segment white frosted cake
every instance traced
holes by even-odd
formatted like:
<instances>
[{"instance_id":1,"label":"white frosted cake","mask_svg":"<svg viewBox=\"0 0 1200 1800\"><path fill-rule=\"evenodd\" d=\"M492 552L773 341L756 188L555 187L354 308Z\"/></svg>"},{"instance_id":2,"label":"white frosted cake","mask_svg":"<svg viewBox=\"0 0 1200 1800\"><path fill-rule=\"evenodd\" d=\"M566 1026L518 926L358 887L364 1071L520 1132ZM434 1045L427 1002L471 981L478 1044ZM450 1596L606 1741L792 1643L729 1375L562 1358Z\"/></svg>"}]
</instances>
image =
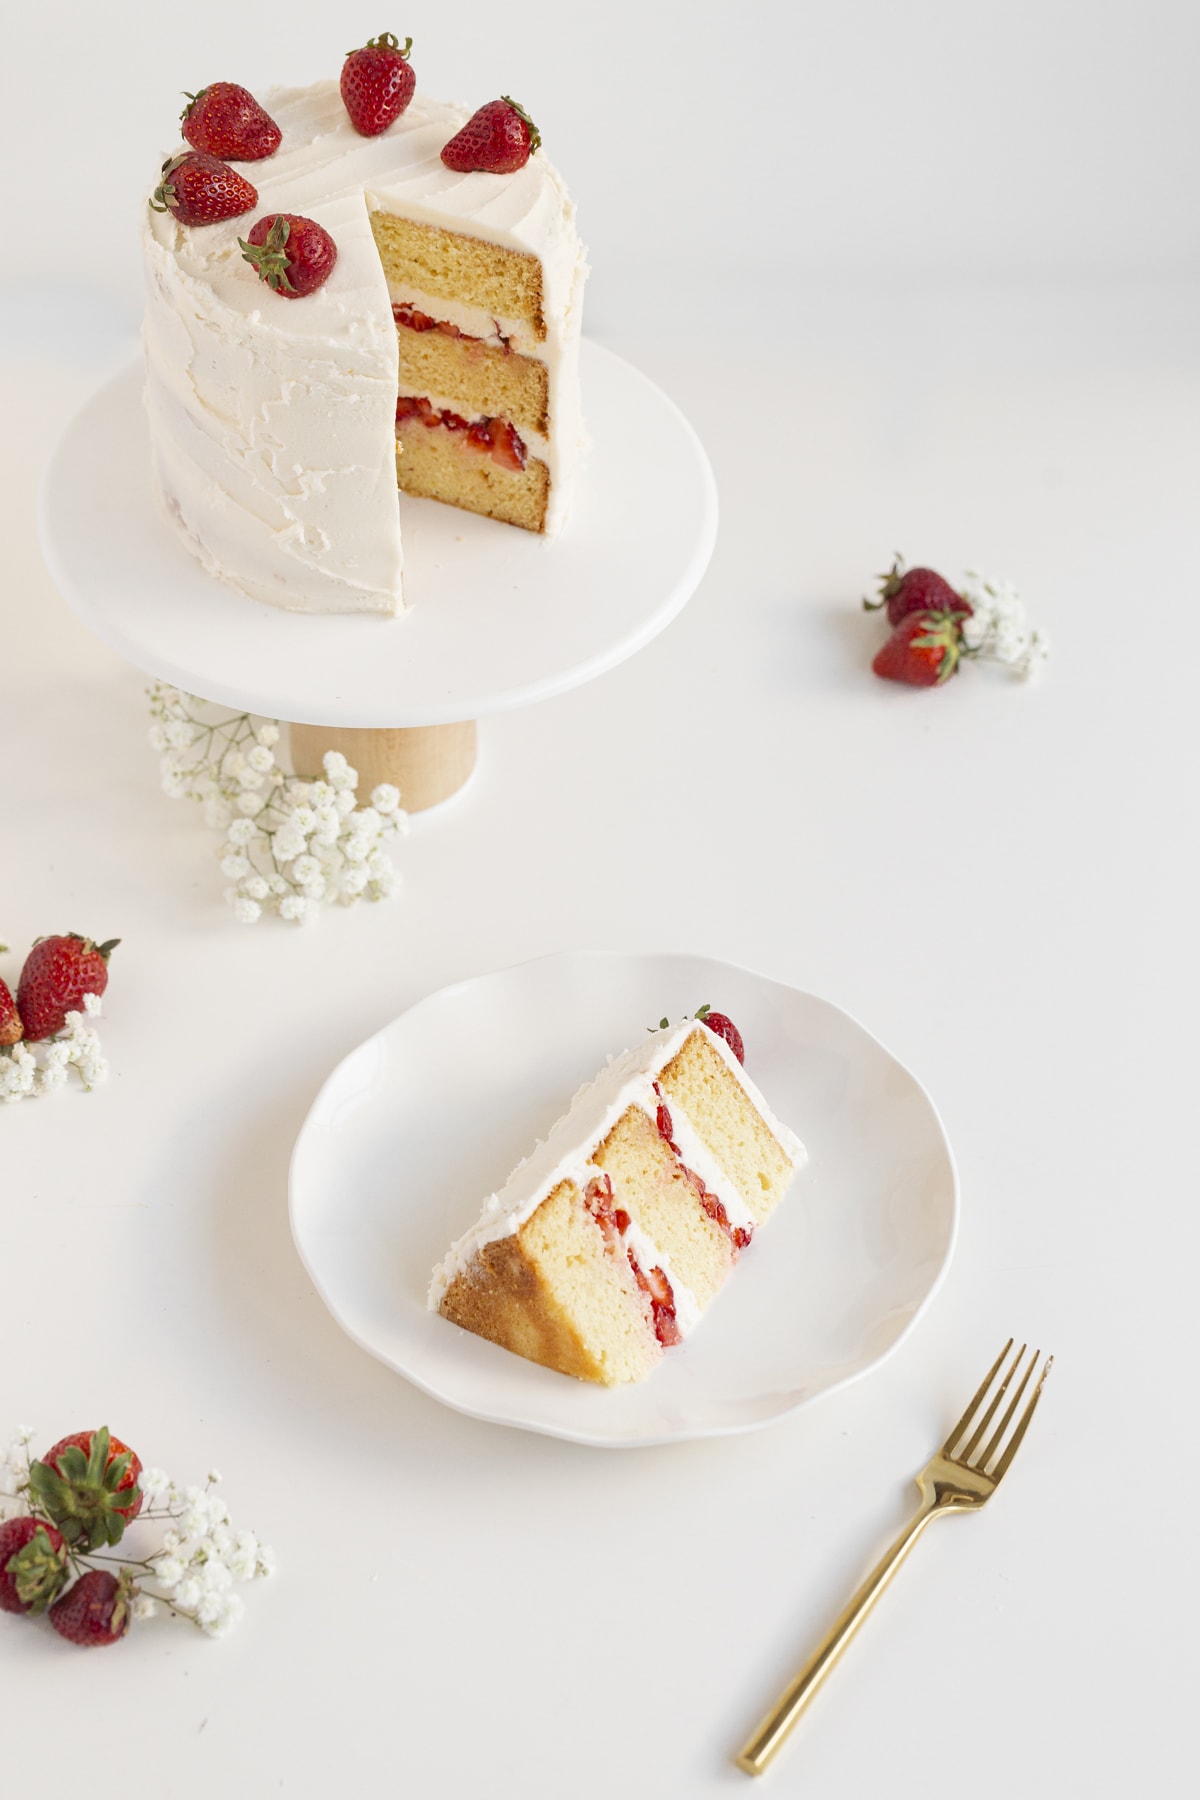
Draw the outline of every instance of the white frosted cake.
<instances>
[{"instance_id":1,"label":"white frosted cake","mask_svg":"<svg viewBox=\"0 0 1200 1800\"><path fill-rule=\"evenodd\" d=\"M469 113L417 93L406 111L379 136L361 137L350 123L335 80L304 89L266 91L260 99L283 133L278 151L236 167L259 193L254 211L213 224L184 225L171 213L143 208L147 301L145 332L148 407L155 476L166 513L208 571L262 601L301 611L395 613L402 611L402 554L397 480L408 489L548 534L560 528L569 504L582 439L577 365L585 260L564 182L539 148L516 173L453 172L439 154ZM255 220L272 213L300 214L322 226L336 244L336 264L324 286L302 298L280 297L259 280L238 247Z\"/></svg>"},{"instance_id":2,"label":"white frosted cake","mask_svg":"<svg viewBox=\"0 0 1200 1800\"><path fill-rule=\"evenodd\" d=\"M753 1234L778 1204L807 1153L795 1134L777 1118L722 1035L693 1019L657 1033L617 1058L575 1096L568 1110L498 1192L487 1197L477 1223L455 1243L432 1275L428 1305L453 1322L529 1359L578 1378L609 1384L644 1378L668 1348L692 1332Z\"/></svg>"}]
</instances>

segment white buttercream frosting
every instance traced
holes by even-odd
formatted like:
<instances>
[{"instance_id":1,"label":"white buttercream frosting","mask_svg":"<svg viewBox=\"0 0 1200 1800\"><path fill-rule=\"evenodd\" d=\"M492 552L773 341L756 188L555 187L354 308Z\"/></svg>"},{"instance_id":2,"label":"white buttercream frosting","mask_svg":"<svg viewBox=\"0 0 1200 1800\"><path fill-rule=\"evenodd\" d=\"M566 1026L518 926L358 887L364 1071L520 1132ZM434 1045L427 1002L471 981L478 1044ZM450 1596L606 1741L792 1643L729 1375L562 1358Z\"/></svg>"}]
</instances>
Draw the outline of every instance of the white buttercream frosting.
<instances>
[{"instance_id":1,"label":"white buttercream frosting","mask_svg":"<svg viewBox=\"0 0 1200 1800\"><path fill-rule=\"evenodd\" d=\"M693 1032L707 1028L689 1019L676 1026L649 1034L647 1040L611 1060L597 1078L579 1089L566 1112L498 1190L487 1197L477 1222L459 1238L434 1270L428 1294L428 1307L436 1312L449 1286L487 1244L516 1233L542 1202L560 1183L571 1180L582 1193L591 1178L602 1173L590 1158L630 1105L638 1105L654 1120L660 1102L654 1084ZM674 1140L684 1161L723 1205L731 1224L754 1224L733 1181L702 1143L679 1103L668 1101ZM625 1237L643 1270L660 1267L674 1289L678 1324L684 1336L700 1318L694 1294L675 1278L664 1257L635 1218L628 1194L617 1192L613 1204L632 1215ZM722 1038L707 1031L707 1039L740 1084L795 1168L806 1162L806 1150L794 1133L779 1120Z\"/></svg>"},{"instance_id":2,"label":"white buttercream frosting","mask_svg":"<svg viewBox=\"0 0 1200 1800\"><path fill-rule=\"evenodd\" d=\"M388 288L369 224L370 209L389 212L540 257L547 336L536 348L549 366L552 431L549 531L563 523L582 438L576 369L585 259L563 181L540 149L515 174L455 173L441 163L440 149L465 121L469 110L416 95L402 118L377 138L360 138L349 122L335 81L300 89L274 89L260 98L283 132L274 156L238 168L258 188L258 207L243 217L204 227L185 228L170 214L144 209L147 396L156 478L165 511L209 571L260 600L306 612L400 612L402 556L394 453L398 347ZM311 216L331 234L338 260L326 285L303 299L281 299L260 282L237 245L255 219L276 210Z\"/></svg>"}]
</instances>

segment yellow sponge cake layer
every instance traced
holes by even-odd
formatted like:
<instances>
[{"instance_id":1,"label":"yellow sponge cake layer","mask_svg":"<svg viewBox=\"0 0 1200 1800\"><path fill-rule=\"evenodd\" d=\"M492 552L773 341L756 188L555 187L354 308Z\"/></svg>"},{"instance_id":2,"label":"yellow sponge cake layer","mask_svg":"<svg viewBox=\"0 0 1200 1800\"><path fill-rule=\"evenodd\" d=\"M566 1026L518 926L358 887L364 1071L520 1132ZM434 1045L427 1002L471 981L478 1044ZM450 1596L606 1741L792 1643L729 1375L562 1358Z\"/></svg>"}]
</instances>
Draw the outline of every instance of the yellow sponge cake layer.
<instances>
[{"instance_id":1,"label":"yellow sponge cake layer","mask_svg":"<svg viewBox=\"0 0 1200 1800\"><path fill-rule=\"evenodd\" d=\"M521 470L508 469L468 442L464 433L451 431L442 426L427 426L419 420L404 420L397 428L397 482L405 493L437 500L534 532L543 531L549 492L549 473L544 463L532 456Z\"/></svg>"},{"instance_id":2,"label":"yellow sponge cake layer","mask_svg":"<svg viewBox=\"0 0 1200 1800\"><path fill-rule=\"evenodd\" d=\"M584 1380L607 1384L640 1379L652 1368L660 1353L638 1286L626 1258L614 1254L572 1181L560 1182L516 1235L489 1243L448 1288L439 1307L446 1318L530 1360Z\"/></svg>"},{"instance_id":3,"label":"yellow sponge cake layer","mask_svg":"<svg viewBox=\"0 0 1200 1800\"><path fill-rule=\"evenodd\" d=\"M597 1166L611 1176L615 1196L635 1195L638 1226L665 1252L673 1269L692 1292L701 1309L709 1303L730 1272L737 1255L728 1235L696 1204L697 1192L654 1122L640 1106L629 1107L592 1157Z\"/></svg>"},{"instance_id":4,"label":"yellow sponge cake layer","mask_svg":"<svg viewBox=\"0 0 1200 1800\"><path fill-rule=\"evenodd\" d=\"M391 289L412 289L450 301L465 301L498 319L524 321L538 340L546 339L541 261L535 256L460 233L447 231L376 209L370 216L371 227L388 282Z\"/></svg>"},{"instance_id":5,"label":"yellow sponge cake layer","mask_svg":"<svg viewBox=\"0 0 1200 1800\"><path fill-rule=\"evenodd\" d=\"M663 1069L658 1080L669 1105L685 1114L702 1143L733 1182L753 1219L763 1223L782 1197L794 1173L795 1163L743 1088L728 1079L728 1058L721 1056L713 1033L700 1029L692 1033L676 1056Z\"/></svg>"},{"instance_id":6,"label":"yellow sponge cake layer","mask_svg":"<svg viewBox=\"0 0 1200 1800\"><path fill-rule=\"evenodd\" d=\"M453 403L468 418L483 415L508 419L520 430L547 436L549 432L549 378L546 364L474 338L448 335L437 329L418 330L398 322L400 391L416 395L438 395Z\"/></svg>"}]
</instances>

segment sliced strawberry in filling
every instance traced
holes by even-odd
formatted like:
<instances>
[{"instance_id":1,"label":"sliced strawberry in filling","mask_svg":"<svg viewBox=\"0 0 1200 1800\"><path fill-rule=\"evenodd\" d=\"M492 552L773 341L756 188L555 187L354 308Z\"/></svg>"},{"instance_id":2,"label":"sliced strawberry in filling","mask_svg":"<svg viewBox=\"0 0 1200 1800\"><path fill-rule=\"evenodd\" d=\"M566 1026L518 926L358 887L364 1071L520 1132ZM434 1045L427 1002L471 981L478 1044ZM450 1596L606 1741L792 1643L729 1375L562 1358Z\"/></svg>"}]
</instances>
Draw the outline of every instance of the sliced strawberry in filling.
<instances>
[{"instance_id":1,"label":"sliced strawberry in filling","mask_svg":"<svg viewBox=\"0 0 1200 1800\"><path fill-rule=\"evenodd\" d=\"M392 305L393 316L397 325L418 333L434 331L452 338L458 339L468 345L487 344L493 348L501 348L507 352L511 349L510 340L500 329L498 322L493 319L494 333L497 344L492 344L490 339L479 337L466 332L449 321L435 318L425 313L410 303L397 302Z\"/></svg>"},{"instance_id":2,"label":"sliced strawberry in filling","mask_svg":"<svg viewBox=\"0 0 1200 1800\"><path fill-rule=\"evenodd\" d=\"M449 409L436 409L428 398L399 395L396 408L396 423L398 427L409 420L418 420L428 428L441 427L453 432L463 432L472 447L489 455L497 465L518 473L526 466L528 452L523 440L512 425L506 420L486 416L471 422Z\"/></svg>"},{"instance_id":3,"label":"sliced strawberry in filling","mask_svg":"<svg viewBox=\"0 0 1200 1800\"><path fill-rule=\"evenodd\" d=\"M395 303L392 308L394 320L399 325L419 333L437 331L444 335L455 338L468 338L468 341L482 341L472 338L448 321L436 319L422 312L408 303Z\"/></svg>"},{"instance_id":4,"label":"sliced strawberry in filling","mask_svg":"<svg viewBox=\"0 0 1200 1800\"><path fill-rule=\"evenodd\" d=\"M673 1140L673 1123L670 1112L663 1099L661 1087L655 1082L654 1091L659 1100L656 1119L657 1130L675 1157L681 1174L692 1186L707 1215L728 1237L735 1251L745 1248L750 1243L753 1233L753 1226L732 1226L725 1207L717 1196L707 1189L701 1177L684 1163L678 1146Z\"/></svg>"},{"instance_id":5,"label":"sliced strawberry in filling","mask_svg":"<svg viewBox=\"0 0 1200 1800\"><path fill-rule=\"evenodd\" d=\"M661 1267L654 1267L647 1273L642 1271L633 1253L629 1251L629 1262L639 1286L650 1301L657 1340L665 1347L682 1342L682 1334L678 1325L673 1290Z\"/></svg>"},{"instance_id":6,"label":"sliced strawberry in filling","mask_svg":"<svg viewBox=\"0 0 1200 1800\"><path fill-rule=\"evenodd\" d=\"M468 439L479 448L488 450L494 462L515 472L521 471L525 466L527 458L526 446L513 426L507 421L493 417L486 417L471 424L468 430Z\"/></svg>"},{"instance_id":7,"label":"sliced strawberry in filling","mask_svg":"<svg viewBox=\"0 0 1200 1800\"><path fill-rule=\"evenodd\" d=\"M673 1289L662 1269L656 1266L647 1273L642 1270L634 1252L623 1240L630 1223L628 1212L614 1205L614 1192L611 1177L605 1173L589 1181L584 1197L586 1206L614 1249L623 1249L639 1288L649 1301L656 1338L664 1347L681 1343L682 1335L677 1320Z\"/></svg>"}]
</instances>

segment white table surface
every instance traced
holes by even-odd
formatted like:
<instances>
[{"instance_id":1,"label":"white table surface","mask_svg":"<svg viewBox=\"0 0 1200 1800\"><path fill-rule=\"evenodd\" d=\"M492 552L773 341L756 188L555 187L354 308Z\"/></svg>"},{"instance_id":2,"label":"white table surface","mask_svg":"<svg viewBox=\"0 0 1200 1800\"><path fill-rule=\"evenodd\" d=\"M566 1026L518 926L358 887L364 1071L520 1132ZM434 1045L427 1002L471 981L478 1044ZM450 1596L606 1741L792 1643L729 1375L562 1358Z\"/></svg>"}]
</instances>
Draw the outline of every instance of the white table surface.
<instances>
[{"instance_id":1,"label":"white table surface","mask_svg":"<svg viewBox=\"0 0 1200 1800\"><path fill-rule=\"evenodd\" d=\"M281 1566L227 1642L158 1620L101 1659L0 1617L7 1790L95 1794L343 1794L362 1781L402 1795L694 1799L749 1791L729 1760L745 1732L912 1505L909 1482L1009 1332L1037 1340L1058 1358L1034 1427L993 1507L927 1538L768 1778L778 1794L925 1796L937 1771L967 1772L975 1797L1176 1793L1192 1740L1196 1481L1194 1067L1198 372L1186 292L806 299L786 350L756 351L747 335L613 341L682 404L711 452L722 497L722 529L711 573L678 622L631 663L563 698L485 722L477 779L399 847L405 885L394 902L327 915L314 929L234 925L199 817L160 794L139 674L89 637L54 593L33 540L34 489L50 444L105 359L84 339L71 362L11 352L4 367L0 937L19 949L55 929L119 936L103 1023L109 1085L0 1109L0 1434L28 1419L41 1442L102 1420L182 1481L220 1465L233 1515L274 1542ZM925 1081L948 1125L964 1185L958 1258L928 1317L881 1371L792 1419L747 1437L609 1454L479 1423L438 1406L349 1343L316 1299L288 1236L285 1172L294 1135L327 1069L379 1024L440 984L554 949L688 949L752 965L852 1010ZM967 562L1016 579L1056 645L1049 676L1033 689L977 667L933 695L879 684L866 667L882 631L856 599L896 547L955 576Z\"/></svg>"}]
</instances>

